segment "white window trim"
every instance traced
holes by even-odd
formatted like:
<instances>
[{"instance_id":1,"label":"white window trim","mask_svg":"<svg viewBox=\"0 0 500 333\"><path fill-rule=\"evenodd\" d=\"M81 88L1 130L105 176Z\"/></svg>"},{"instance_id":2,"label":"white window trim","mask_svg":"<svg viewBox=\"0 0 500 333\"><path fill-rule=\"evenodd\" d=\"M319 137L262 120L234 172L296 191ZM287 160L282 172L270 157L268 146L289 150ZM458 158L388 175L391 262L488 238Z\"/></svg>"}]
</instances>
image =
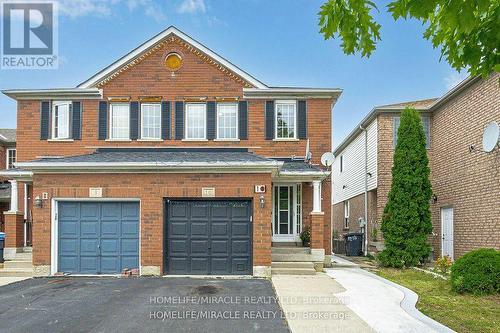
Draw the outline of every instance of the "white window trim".
<instances>
[{"instance_id":1,"label":"white window trim","mask_svg":"<svg viewBox=\"0 0 500 333\"><path fill-rule=\"evenodd\" d=\"M141 103L140 110L141 115L140 121L141 119L140 125L141 131L140 136L140 140L143 141L162 141L161 136L162 135L161 130L161 120L162 122L161 115L161 103L154 103L148 102L150 103ZM144 136L144 117L143 106L145 106L146 105L150 105L159 106L160 118L159 116L160 121L160 125L159 136L157 137L148 137Z\"/></svg>"},{"instance_id":2,"label":"white window trim","mask_svg":"<svg viewBox=\"0 0 500 333\"><path fill-rule=\"evenodd\" d=\"M51 140L57 141L58 140L67 140L71 139L71 118L72 102L70 101L55 101L52 103L51 118ZM61 106L63 105L68 105L68 114L67 129L68 135L64 137L58 137L57 138L55 129L56 121L56 115L55 110L56 106Z\"/></svg>"},{"instance_id":3,"label":"white window trim","mask_svg":"<svg viewBox=\"0 0 500 333\"><path fill-rule=\"evenodd\" d=\"M239 141L239 120L238 103L230 102L227 102L223 103L217 103L216 110L216 139L214 140L223 141ZM232 105L235 107L236 113L236 137L232 138L220 138L219 131L219 106L222 105Z\"/></svg>"},{"instance_id":4,"label":"white window trim","mask_svg":"<svg viewBox=\"0 0 500 333\"><path fill-rule=\"evenodd\" d=\"M350 208L350 204L349 200L348 200L344 202L344 227L345 229L349 228L349 222Z\"/></svg>"},{"instance_id":5,"label":"white window trim","mask_svg":"<svg viewBox=\"0 0 500 333\"><path fill-rule=\"evenodd\" d=\"M298 122L297 124L298 118L297 111L298 107L297 104L297 100L277 100L276 102L275 100L274 111L274 133L275 131L274 140L277 141L296 141L298 140L297 136ZM295 108L294 109L295 116L294 129L294 137L286 138L282 138L278 137L278 113L277 109L279 104L294 104Z\"/></svg>"},{"instance_id":6,"label":"white window trim","mask_svg":"<svg viewBox=\"0 0 500 333\"><path fill-rule=\"evenodd\" d=\"M9 164L9 159L10 151L15 151L16 157L15 155L15 159L13 163L15 163L17 159L17 153L16 148L7 148L6 151L6 168L7 170L10 169Z\"/></svg>"},{"instance_id":7,"label":"white window trim","mask_svg":"<svg viewBox=\"0 0 500 333\"><path fill-rule=\"evenodd\" d=\"M109 129L108 127L109 139L105 141L131 141L130 138L130 103L116 102L114 103L110 103L109 106ZM127 116L128 118L128 137L126 138L114 138L113 135L113 106L115 105L125 105L128 107L128 111L129 111Z\"/></svg>"},{"instance_id":8,"label":"white window trim","mask_svg":"<svg viewBox=\"0 0 500 333\"><path fill-rule=\"evenodd\" d=\"M183 141L207 141L207 107L206 103L187 103L185 104L184 117L184 129L185 133ZM204 134L203 138L190 138L188 135L189 131L188 130L188 118L187 114L188 106L191 105L203 105L205 109L204 126Z\"/></svg>"}]
</instances>

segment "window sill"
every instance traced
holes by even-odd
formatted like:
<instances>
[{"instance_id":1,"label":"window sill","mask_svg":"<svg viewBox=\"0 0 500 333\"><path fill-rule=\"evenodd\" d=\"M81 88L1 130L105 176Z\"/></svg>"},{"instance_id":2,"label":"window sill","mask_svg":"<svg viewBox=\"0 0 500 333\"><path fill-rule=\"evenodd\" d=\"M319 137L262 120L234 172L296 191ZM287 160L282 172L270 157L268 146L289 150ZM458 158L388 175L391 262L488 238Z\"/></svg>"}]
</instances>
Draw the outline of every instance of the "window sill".
<instances>
[{"instance_id":1,"label":"window sill","mask_svg":"<svg viewBox=\"0 0 500 333\"><path fill-rule=\"evenodd\" d=\"M215 139L212 141L221 142L238 142L241 140L239 139Z\"/></svg>"},{"instance_id":2,"label":"window sill","mask_svg":"<svg viewBox=\"0 0 500 333\"><path fill-rule=\"evenodd\" d=\"M292 142L296 142L300 141L300 139L294 138L277 138L273 139L273 141L280 142L285 141L285 142L287 141Z\"/></svg>"},{"instance_id":3,"label":"window sill","mask_svg":"<svg viewBox=\"0 0 500 333\"><path fill-rule=\"evenodd\" d=\"M180 141L187 142L206 142L209 140L207 139L183 139Z\"/></svg>"},{"instance_id":4,"label":"window sill","mask_svg":"<svg viewBox=\"0 0 500 333\"><path fill-rule=\"evenodd\" d=\"M46 141L51 142L74 142L74 139L49 139Z\"/></svg>"},{"instance_id":5,"label":"window sill","mask_svg":"<svg viewBox=\"0 0 500 333\"><path fill-rule=\"evenodd\" d=\"M130 142L133 140L129 139L107 139L104 141L109 142Z\"/></svg>"},{"instance_id":6,"label":"window sill","mask_svg":"<svg viewBox=\"0 0 500 333\"><path fill-rule=\"evenodd\" d=\"M137 139L138 142L161 142L165 140L162 139Z\"/></svg>"}]
</instances>

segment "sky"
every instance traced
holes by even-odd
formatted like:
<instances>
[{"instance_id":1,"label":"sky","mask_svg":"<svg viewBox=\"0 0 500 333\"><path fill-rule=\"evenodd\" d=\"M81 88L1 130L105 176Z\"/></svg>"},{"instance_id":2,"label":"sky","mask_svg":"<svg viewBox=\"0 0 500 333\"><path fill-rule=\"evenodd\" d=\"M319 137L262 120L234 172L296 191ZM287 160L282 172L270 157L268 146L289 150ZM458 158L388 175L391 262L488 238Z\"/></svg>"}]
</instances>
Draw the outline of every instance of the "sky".
<instances>
[{"instance_id":1,"label":"sky","mask_svg":"<svg viewBox=\"0 0 500 333\"><path fill-rule=\"evenodd\" d=\"M59 68L55 70L0 70L0 89L74 87L172 24L269 86L291 86L341 88L343 93L334 107L333 126L333 147L337 146L374 106L435 97L439 97L467 76L465 71L458 73L448 65L444 59L440 62L440 52L422 37L425 26L416 21L394 21L386 11L387 1L376 1L379 11L374 13L381 26L382 39L371 58L363 58L359 55L344 55L337 40L325 40L319 32L317 14L323 1L310 0L60 0L58 29L59 45ZM14 128L16 124L16 106L14 100L0 94L0 128Z\"/></svg>"}]
</instances>

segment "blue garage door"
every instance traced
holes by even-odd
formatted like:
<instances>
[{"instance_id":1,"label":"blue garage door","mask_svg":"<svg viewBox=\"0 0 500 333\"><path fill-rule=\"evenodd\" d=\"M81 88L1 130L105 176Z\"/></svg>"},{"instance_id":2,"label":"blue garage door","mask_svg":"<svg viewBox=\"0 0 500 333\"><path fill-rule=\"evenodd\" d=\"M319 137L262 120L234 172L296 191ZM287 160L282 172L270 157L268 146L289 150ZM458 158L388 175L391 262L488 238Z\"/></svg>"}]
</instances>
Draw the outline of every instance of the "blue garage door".
<instances>
[{"instance_id":1,"label":"blue garage door","mask_svg":"<svg viewBox=\"0 0 500 333\"><path fill-rule=\"evenodd\" d=\"M126 268L139 268L139 202L58 202L58 272L81 274L114 274L119 273Z\"/></svg>"},{"instance_id":2,"label":"blue garage door","mask_svg":"<svg viewBox=\"0 0 500 333\"><path fill-rule=\"evenodd\" d=\"M165 267L167 272L171 274L217 274L221 275L232 274L243 275L252 273L252 246L251 201L191 200L169 200L167 204L167 219Z\"/></svg>"}]
</instances>

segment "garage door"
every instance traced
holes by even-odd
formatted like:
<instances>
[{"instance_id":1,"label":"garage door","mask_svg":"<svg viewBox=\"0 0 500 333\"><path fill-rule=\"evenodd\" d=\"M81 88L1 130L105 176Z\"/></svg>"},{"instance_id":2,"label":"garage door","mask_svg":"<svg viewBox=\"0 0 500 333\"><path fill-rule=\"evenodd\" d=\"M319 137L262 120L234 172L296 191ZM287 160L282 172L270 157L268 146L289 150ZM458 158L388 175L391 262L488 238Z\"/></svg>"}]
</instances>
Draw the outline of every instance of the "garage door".
<instances>
[{"instance_id":1,"label":"garage door","mask_svg":"<svg viewBox=\"0 0 500 333\"><path fill-rule=\"evenodd\" d=\"M58 271L67 273L80 274L114 274L119 273L125 268L139 268L139 202L58 202Z\"/></svg>"},{"instance_id":2,"label":"garage door","mask_svg":"<svg viewBox=\"0 0 500 333\"><path fill-rule=\"evenodd\" d=\"M167 202L166 258L165 268L169 274L252 274L252 242L251 201L206 201L201 200L191 201L183 201L171 200Z\"/></svg>"}]
</instances>

